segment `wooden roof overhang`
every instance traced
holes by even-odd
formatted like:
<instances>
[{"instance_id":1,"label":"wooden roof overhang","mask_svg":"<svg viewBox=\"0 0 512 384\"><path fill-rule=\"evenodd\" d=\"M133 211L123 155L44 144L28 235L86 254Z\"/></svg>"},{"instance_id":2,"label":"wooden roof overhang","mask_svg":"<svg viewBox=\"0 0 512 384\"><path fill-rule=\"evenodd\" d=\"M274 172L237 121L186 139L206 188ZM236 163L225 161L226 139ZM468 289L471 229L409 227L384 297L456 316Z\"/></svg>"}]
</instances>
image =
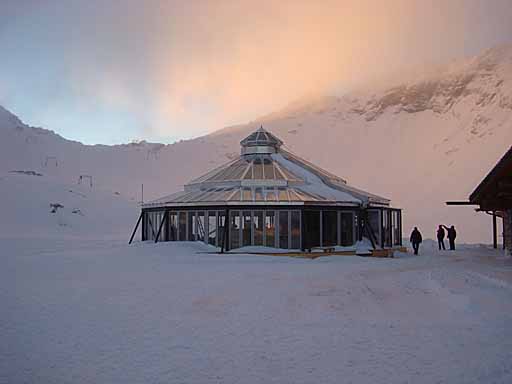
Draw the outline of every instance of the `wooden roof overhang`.
<instances>
[{"instance_id":1,"label":"wooden roof overhang","mask_svg":"<svg viewBox=\"0 0 512 384\"><path fill-rule=\"evenodd\" d=\"M486 211L502 211L506 209L512 209L512 146L499 161L496 165L475 189L468 199L471 204L479 205L479 210Z\"/></svg>"}]
</instances>

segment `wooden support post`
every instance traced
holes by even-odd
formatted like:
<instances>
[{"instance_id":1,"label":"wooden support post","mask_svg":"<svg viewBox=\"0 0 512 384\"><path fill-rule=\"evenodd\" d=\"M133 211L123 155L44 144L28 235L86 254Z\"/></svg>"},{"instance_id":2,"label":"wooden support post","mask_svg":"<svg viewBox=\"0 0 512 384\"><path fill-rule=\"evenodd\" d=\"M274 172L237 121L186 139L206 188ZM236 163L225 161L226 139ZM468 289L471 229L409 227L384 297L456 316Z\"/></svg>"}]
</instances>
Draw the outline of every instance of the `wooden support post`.
<instances>
[{"instance_id":1,"label":"wooden support post","mask_svg":"<svg viewBox=\"0 0 512 384\"><path fill-rule=\"evenodd\" d=\"M142 214L140 214L135 227L130 238L129 243L130 244L131 244L135 235L139 225L141 221L143 216L143 212L140 213Z\"/></svg>"},{"instance_id":2,"label":"wooden support post","mask_svg":"<svg viewBox=\"0 0 512 384\"><path fill-rule=\"evenodd\" d=\"M169 212L165 211L163 220L162 221L160 225L155 239L155 243L157 243L161 233L163 226L167 221L168 213Z\"/></svg>"},{"instance_id":3,"label":"wooden support post","mask_svg":"<svg viewBox=\"0 0 512 384\"><path fill-rule=\"evenodd\" d=\"M494 249L497 249L497 220L496 213L494 210L492 214L493 220L493 245Z\"/></svg>"}]
</instances>

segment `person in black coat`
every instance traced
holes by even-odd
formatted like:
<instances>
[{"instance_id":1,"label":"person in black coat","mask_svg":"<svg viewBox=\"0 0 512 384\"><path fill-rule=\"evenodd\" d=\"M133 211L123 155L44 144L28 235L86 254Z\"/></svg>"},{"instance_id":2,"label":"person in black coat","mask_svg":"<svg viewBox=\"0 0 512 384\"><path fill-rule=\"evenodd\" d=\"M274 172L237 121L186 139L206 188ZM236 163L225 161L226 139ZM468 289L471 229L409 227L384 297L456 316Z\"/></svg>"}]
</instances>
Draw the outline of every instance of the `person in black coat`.
<instances>
[{"instance_id":1,"label":"person in black coat","mask_svg":"<svg viewBox=\"0 0 512 384\"><path fill-rule=\"evenodd\" d=\"M443 225L443 226L447 231L447 236L449 241L450 249L451 250L455 250L455 241L457 234L454 226L452 225L449 229L447 226Z\"/></svg>"},{"instance_id":2,"label":"person in black coat","mask_svg":"<svg viewBox=\"0 0 512 384\"><path fill-rule=\"evenodd\" d=\"M439 250L445 250L444 237L445 239L445 231L442 225L439 225L438 229L437 230L437 235Z\"/></svg>"},{"instance_id":3,"label":"person in black coat","mask_svg":"<svg viewBox=\"0 0 512 384\"><path fill-rule=\"evenodd\" d=\"M422 241L422 236L417 227L414 227L414 228L410 236L410 241L414 250L414 254L418 256L419 246Z\"/></svg>"}]
</instances>

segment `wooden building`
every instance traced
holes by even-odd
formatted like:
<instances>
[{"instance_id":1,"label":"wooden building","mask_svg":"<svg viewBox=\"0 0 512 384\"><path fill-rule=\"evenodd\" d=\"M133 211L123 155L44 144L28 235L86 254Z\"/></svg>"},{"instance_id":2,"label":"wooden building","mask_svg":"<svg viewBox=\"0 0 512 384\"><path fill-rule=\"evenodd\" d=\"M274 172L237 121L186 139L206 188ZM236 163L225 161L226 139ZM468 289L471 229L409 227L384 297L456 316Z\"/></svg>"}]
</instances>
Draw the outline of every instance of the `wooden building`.
<instances>
[{"instance_id":1,"label":"wooden building","mask_svg":"<svg viewBox=\"0 0 512 384\"><path fill-rule=\"evenodd\" d=\"M389 248L402 245L402 229L401 210L391 207L390 200L361 190L348 185L346 181L283 149L283 142L268 131L261 128L241 141L241 153L239 157L186 184L184 190L144 204L131 240L141 222L143 240L164 241L200 241L217 247L221 251L256 246L303 251L318 247L350 247L366 236L375 248ZM357 166L355 162L346 166Z\"/></svg>"},{"instance_id":2,"label":"wooden building","mask_svg":"<svg viewBox=\"0 0 512 384\"><path fill-rule=\"evenodd\" d=\"M503 239L505 248L512 254L512 146L482 181L470 196L468 201L472 204L478 205L478 210L490 213L494 215L493 232L494 242L496 247L497 232L496 234L496 217L501 217L503 220Z\"/></svg>"}]
</instances>

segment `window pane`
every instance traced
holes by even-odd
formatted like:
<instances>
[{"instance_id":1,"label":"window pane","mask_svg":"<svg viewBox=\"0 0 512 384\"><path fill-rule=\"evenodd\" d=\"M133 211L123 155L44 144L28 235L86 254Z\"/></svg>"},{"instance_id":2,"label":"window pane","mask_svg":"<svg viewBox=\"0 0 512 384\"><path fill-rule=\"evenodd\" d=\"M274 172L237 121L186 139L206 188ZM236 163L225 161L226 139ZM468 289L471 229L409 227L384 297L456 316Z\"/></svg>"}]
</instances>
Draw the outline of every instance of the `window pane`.
<instances>
[{"instance_id":1,"label":"window pane","mask_svg":"<svg viewBox=\"0 0 512 384\"><path fill-rule=\"evenodd\" d=\"M224 243L225 239L226 214L225 211L220 211L219 210L217 219L218 237L218 241L217 243L220 248ZM228 244L225 244L225 249L227 245Z\"/></svg>"},{"instance_id":2,"label":"window pane","mask_svg":"<svg viewBox=\"0 0 512 384\"><path fill-rule=\"evenodd\" d=\"M196 215L196 240L199 241L205 241L205 218L204 211L198 211Z\"/></svg>"},{"instance_id":3,"label":"window pane","mask_svg":"<svg viewBox=\"0 0 512 384\"><path fill-rule=\"evenodd\" d=\"M400 245L401 243L400 223L399 222L399 212L397 211L393 211L392 213L392 217L393 237L393 244L396 245Z\"/></svg>"},{"instance_id":4,"label":"window pane","mask_svg":"<svg viewBox=\"0 0 512 384\"><path fill-rule=\"evenodd\" d=\"M266 211L265 216L265 235L266 239L265 242L265 246L270 247L275 247L275 212L273 211Z\"/></svg>"},{"instance_id":5,"label":"window pane","mask_svg":"<svg viewBox=\"0 0 512 384\"><path fill-rule=\"evenodd\" d=\"M240 218L239 211L234 211L230 213L230 249L235 249L240 247Z\"/></svg>"},{"instance_id":6,"label":"window pane","mask_svg":"<svg viewBox=\"0 0 512 384\"><path fill-rule=\"evenodd\" d=\"M217 236L217 221L216 212L214 211L208 211L208 243L214 246L218 245L217 244L216 240Z\"/></svg>"},{"instance_id":7,"label":"window pane","mask_svg":"<svg viewBox=\"0 0 512 384\"><path fill-rule=\"evenodd\" d=\"M392 232L391 223L391 211L387 210L383 210L382 212L383 218L382 222L383 228L384 246L387 247L391 247L392 244L391 239L391 230Z\"/></svg>"},{"instance_id":8,"label":"window pane","mask_svg":"<svg viewBox=\"0 0 512 384\"><path fill-rule=\"evenodd\" d=\"M195 241L196 235L195 215L195 212L188 212L188 236L187 240L190 241Z\"/></svg>"},{"instance_id":9,"label":"window pane","mask_svg":"<svg viewBox=\"0 0 512 384\"><path fill-rule=\"evenodd\" d=\"M300 237L301 230L300 225L300 211L291 211L291 248L294 249L299 249L301 248Z\"/></svg>"},{"instance_id":10,"label":"window pane","mask_svg":"<svg viewBox=\"0 0 512 384\"><path fill-rule=\"evenodd\" d=\"M288 211L279 211L279 248L289 249L287 248L289 248L288 237L289 239L288 222L289 224L288 217Z\"/></svg>"},{"instance_id":11,"label":"window pane","mask_svg":"<svg viewBox=\"0 0 512 384\"><path fill-rule=\"evenodd\" d=\"M340 232L341 230L340 237L340 245L345 246L350 246L354 244L354 230L355 220L352 212L340 212L340 227L341 225Z\"/></svg>"},{"instance_id":12,"label":"window pane","mask_svg":"<svg viewBox=\"0 0 512 384\"><path fill-rule=\"evenodd\" d=\"M322 231L323 246L331 246L336 245L337 241L337 211L322 211L322 227L323 233Z\"/></svg>"},{"instance_id":13,"label":"window pane","mask_svg":"<svg viewBox=\"0 0 512 384\"><path fill-rule=\"evenodd\" d=\"M243 211L242 232L242 246L250 246L251 244L251 212L249 211Z\"/></svg>"},{"instance_id":14,"label":"window pane","mask_svg":"<svg viewBox=\"0 0 512 384\"><path fill-rule=\"evenodd\" d=\"M159 229L162 224L159 240L160 241L167 241L167 223L164 222L166 213L165 211L161 211L163 212L159 212L159 221L158 227Z\"/></svg>"},{"instance_id":15,"label":"window pane","mask_svg":"<svg viewBox=\"0 0 512 384\"><path fill-rule=\"evenodd\" d=\"M320 211L310 211L306 210L304 213L304 224L305 230L303 234L304 238L305 247L307 250L320 245Z\"/></svg>"},{"instance_id":16,"label":"window pane","mask_svg":"<svg viewBox=\"0 0 512 384\"><path fill-rule=\"evenodd\" d=\"M177 239L177 213L175 212L170 212L169 215L169 240L172 241L176 241Z\"/></svg>"},{"instance_id":17,"label":"window pane","mask_svg":"<svg viewBox=\"0 0 512 384\"><path fill-rule=\"evenodd\" d=\"M250 163L248 165L248 170L244 176L244 179L252 179L253 177L253 165L254 164Z\"/></svg>"},{"instance_id":18,"label":"window pane","mask_svg":"<svg viewBox=\"0 0 512 384\"><path fill-rule=\"evenodd\" d=\"M261 159L257 158L256 160L255 158L253 165L254 179L263 179L263 165Z\"/></svg>"},{"instance_id":19,"label":"window pane","mask_svg":"<svg viewBox=\"0 0 512 384\"><path fill-rule=\"evenodd\" d=\"M232 195L229 199L229 201L240 201L241 199L241 194L240 189L237 189L233 196Z\"/></svg>"},{"instance_id":20,"label":"window pane","mask_svg":"<svg viewBox=\"0 0 512 384\"><path fill-rule=\"evenodd\" d=\"M274 168L271 160L267 159L264 159L263 162L264 174L264 178L267 179L273 179L275 178L274 173Z\"/></svg>"},{"instance_id":21,"label":"window pane","mask_svg":"<svg viewBox=\"0 0 512 384\"><path fill-rule=\"evenodd\" d=\"M155 226L156 225L155 220L155 216L154 212L150 212L149 215L148 219L149 221L149 240L154 240L156 235L156 231Z\"/></svg>"},{"instance_id":22,"label":"window pane","mask_svg":"<svg viewBox=\"0 0 512 384\"><path fill-rule=\"evenodd\" d=\"M278 167L277 168L274 164L275 175L275 179L279 179L280 180L284 179L284 178Z\"/></svg>"},{"instance_id":23,"label":"window pane","mask_svg":"<svg viewBox=\"0 0 512 384\"><path fill-rule=\"evenodd\" d=\"M244 201L253 201L252 194L252 192L250 188L243 188L243 192L242 199Z\"/></svg>"},{"instance_id":24,"label":"window pane","mask_svg":"<svg viewBox=\"0 0 512 384\"><path fill-rule=\"evenodd\" d=\"M288 194L286 188L281 188L281 186L278 190L279 195L278 196L279 201L289 201Z\"/></svg>"},{"instance_id":25,"label":"window pane","mask_svg":"<svg viewBox=\"0 0 512 384\"><path fill-rule=\"evenodd\" d=\"M369 210L368 213L368 218L369 226L372 231L375 238L374 240L380 245L381 240L381 236L380 227L381 229L380 220L380 212L376 210Z\"/></svg>"},{"instance_id":26,"label":"window pane","mask_svg":"<svg viewBox=\"0 0 512 384\"><path fill-rule=\"evenodd\" d=\"M178 219L179 217L179 240L181 241L185 241L186 239L187 219L186 212L179 212Z\"/></svg>"},{"instance_id":27,"label":"window pane","mask_svg":"<svg viewBox=\"0 0 512 384\"><path fill-rule=\"evenodd\" d=\"M258 201L264 201L263 192L262 193L262 188L255 188L255 200Z\"/></svg>"},{"instance_id":28,"label":"window pane","mask_svg":"<svg viewBox=\"0 0 512 384\"><path fill-rule=\"evenodd\" d=\"M263 245L263 211L254 211L253 221L254 239L254 245L258 245L259 246Z\"/></svg>"},{"instance_id":29,"label":"window pane","mask_svg":"<svg viewBox=\"0 0 512 384\"><path fill-rule=\"evenodd\" d=\"M150 213L148 212L147 211L144 215L144 240L150 240L151 238L151 228L149 222L150 224L150 216L149 218Z\"/></svg>"}]
</instances>

